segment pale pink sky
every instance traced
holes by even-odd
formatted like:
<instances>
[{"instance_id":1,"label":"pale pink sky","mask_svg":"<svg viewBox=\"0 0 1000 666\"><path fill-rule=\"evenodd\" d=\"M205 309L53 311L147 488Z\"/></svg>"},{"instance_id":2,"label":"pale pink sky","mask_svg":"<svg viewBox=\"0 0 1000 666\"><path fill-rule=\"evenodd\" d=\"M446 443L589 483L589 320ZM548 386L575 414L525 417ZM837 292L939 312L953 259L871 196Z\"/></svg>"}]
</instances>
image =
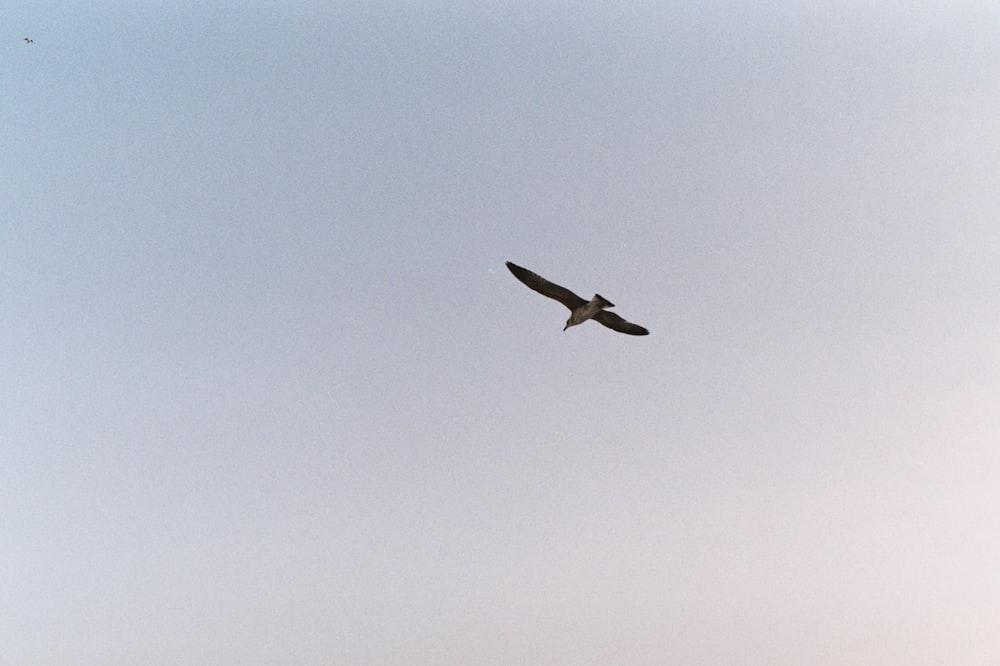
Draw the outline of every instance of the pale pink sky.
<instances>
[{"instance_id":1,"label":"pale pink sky","mask_svg":"<svg viewBox=\"0 0 1000 666\"><path fill-rule=\"evenodd\" d=\"M1000 11L990 4L692 3L615 10L588 3L523 3L490 10L484 3L244 3L32 4L7 10L0 32L0 461L0 661L13 664L691 664L968 666L1000 662L1000 307ZM590 323L561 332L567 311L523 287L503 267L510 259L588 297L598 291L652 335L634 339Z\"/></svg>"}]
</instances>

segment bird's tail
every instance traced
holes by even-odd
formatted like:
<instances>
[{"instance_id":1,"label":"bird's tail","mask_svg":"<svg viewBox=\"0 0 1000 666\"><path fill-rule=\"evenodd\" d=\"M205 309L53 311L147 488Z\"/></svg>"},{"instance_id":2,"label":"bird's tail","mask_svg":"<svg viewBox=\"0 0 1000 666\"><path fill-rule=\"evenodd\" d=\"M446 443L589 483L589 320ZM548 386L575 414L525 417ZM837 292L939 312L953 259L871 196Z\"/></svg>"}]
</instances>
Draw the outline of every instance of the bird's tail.
<instances>
[{"instance_id":1,"label":"bird's tail","mask_svg":"<svg viewBox=\"0 0 1000 666\"><path fill-rule=\"evenodd\" d=\"M614 307L614 304L609 301L599 294L595 294L595 297L598 301L601 307L604 308Z\"/></svg>"}]
</instances>

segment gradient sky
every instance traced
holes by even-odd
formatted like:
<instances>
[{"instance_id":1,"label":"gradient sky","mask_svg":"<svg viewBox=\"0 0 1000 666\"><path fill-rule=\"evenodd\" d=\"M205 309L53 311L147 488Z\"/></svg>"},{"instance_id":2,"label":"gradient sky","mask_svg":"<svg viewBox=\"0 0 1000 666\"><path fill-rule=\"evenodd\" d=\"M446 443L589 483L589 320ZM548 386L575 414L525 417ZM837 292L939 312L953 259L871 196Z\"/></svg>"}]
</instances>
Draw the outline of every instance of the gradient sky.
<instances>
[{"instance_id":1,"label":"gradient sky","mask_svg":"<svg viewBox=\"0 0 1000 666\"><path fill-rule=\"evenodd\" d=\"M311 2L5 3L0 30L0 663L37 665L324 664L973 665L1000 664L1000 14L995 3L791 2L678 2L605 9L610 3ZM622 336L592 322L561 332L568 311L519 284L503 267L510 259L588 297L598 291L652 335Z\"/></svg>"}]
</instances>

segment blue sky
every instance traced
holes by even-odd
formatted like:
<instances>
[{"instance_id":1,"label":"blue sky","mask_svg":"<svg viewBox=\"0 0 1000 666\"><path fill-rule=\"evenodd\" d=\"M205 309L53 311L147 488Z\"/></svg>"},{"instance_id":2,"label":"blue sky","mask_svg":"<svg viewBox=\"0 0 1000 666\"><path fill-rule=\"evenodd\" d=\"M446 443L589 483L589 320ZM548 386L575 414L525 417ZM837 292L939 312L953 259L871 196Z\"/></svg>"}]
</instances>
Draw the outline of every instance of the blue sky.
<instances>
[{"instance_id":1,"label":"blue sky","mask_svg":"<svg viewBox=\"0 0 1000 666\"><path fill-rule=\"evenodd\" d=\"M3 9L0 79L0 414L0 643L9 663L52 664L984 664L999 660L1000 412L1000 182L1000 12L988 3L657 3L613 10L600 3L215 3L23 3ZM598 291L652 335L635 339L590 323L561 332L567 311L519 284L503 267L510 259L588 297Z\"/></svg>"}]
</instances>

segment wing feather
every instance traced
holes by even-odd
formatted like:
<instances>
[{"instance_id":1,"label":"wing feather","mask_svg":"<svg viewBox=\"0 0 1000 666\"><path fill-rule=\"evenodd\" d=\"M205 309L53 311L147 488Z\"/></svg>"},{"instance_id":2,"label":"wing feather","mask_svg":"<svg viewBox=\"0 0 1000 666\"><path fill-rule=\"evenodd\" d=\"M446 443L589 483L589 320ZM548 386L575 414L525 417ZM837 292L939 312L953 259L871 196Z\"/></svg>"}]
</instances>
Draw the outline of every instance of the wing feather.
<instances>
[{"instance_id":1,"label":"wing feather","mask_svg":"<svg viewBox=\"0 0 1000 666\"><path fill-rule=\"evenodd\" d=\"M512 274L519 280L531 289L543 295L558 301L571 310L575 310L588 302L569 290L551 282L531 271L508 261L506 265Z\"/></svg>"},{"instance_id":2,"label":"wing feather","mask_svg":"<svg viewBox=\"0 0 1000 666\"><path fill-rule=\"evenodd\" d=\"M602 310L594 315L593 319L605 326L619 332L631 335L648 335L649 331L645 328L636 324L627 321L615 313L607 310Z\"/></svg>"}]
</instances>

